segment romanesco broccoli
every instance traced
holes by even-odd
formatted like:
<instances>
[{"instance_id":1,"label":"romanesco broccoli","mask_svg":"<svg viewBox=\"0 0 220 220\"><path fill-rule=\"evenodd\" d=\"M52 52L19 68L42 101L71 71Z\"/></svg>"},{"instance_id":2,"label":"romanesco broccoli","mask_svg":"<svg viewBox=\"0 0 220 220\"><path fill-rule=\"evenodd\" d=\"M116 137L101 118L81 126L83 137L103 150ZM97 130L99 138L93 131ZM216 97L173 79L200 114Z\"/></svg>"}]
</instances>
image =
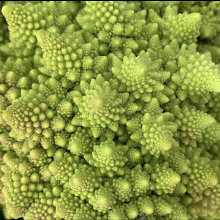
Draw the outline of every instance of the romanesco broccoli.
<instances>
[{"instance_id":1,"label":"romanesco broccoli","mask_svg":"<svg viewBox=\"0 0 220 220\"><path fill-rule=\"evenodd\" d=\"M216 1L37 1L0 1L0 26L0 204L6 219L43 220L133 220L220 220L220 62L220 2Z\"/></svg>"}]
</instances>

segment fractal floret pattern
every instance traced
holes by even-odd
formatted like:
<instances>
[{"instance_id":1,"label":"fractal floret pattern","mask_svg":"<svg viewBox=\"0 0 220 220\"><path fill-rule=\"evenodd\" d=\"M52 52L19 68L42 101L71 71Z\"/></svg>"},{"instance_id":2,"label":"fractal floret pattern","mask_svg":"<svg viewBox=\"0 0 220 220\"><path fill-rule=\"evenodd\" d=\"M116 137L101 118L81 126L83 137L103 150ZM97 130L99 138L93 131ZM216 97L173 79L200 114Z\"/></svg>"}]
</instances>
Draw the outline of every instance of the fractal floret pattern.
<instances>
[{"instance_id":1,"label":"fractal floret pattern","mask_svg":"<svg viewBox=\"0 0 220 220\"><path fill-rule=\"evenodd\" d=\"M220 2L215 1L49 1L0 1L0 207L6 219L43 220L210 220L220 220Z\"/></svg>"}]
</instances>

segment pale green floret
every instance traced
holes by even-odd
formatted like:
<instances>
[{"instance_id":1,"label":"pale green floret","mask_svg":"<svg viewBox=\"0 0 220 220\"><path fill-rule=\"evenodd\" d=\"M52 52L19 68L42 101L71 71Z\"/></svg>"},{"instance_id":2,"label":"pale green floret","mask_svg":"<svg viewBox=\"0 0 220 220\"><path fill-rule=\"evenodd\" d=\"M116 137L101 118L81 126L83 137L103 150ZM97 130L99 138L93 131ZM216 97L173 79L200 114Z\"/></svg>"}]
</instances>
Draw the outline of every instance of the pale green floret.
<instances>
[{"instance_id":1,"label":"pale green floret","mask_svg":"<svg viewBox=\"0 0 220 220\"><path fill-rule=\"evenodd\" d=\"M155 196L153 196L152 199L154 206L155 212L154 210L154 215L159 216L165 216L172 213L172 209L170 205L166 201L159 197Z\"/></svg>"},{"instance_id":2,"label":"pale green floret","mask_svg":"<svg viewBox=\"0 0 220 220\"><path fill-rule=\"evenodd\" d=\"M150 197L149 196L145 196L143 197L139 197L137 201L137 205L139 210L139 212L142 216L142 214L146 214L148 217L148 215L152 215L154 211L154 206L152 201Z\"/></svg>"},{"instance_id":3,"label":"pale green floret","mask_svg":"<svg viewBox=\"0 0 220 220\"><path fill-rule=\"evenodd\" d=\"M114 208L109 212L108 217L109 220L121 220L125 219L123 220L127 220L130 218L127 218L127 216L125 214L124 208L122 207L117 207L115 208Z\"/></svg>"},{"instance_id":4,"label":"pale green floret","mask_svg":"<svg viewBox=\"0 0 220 220\"><path fill-rule=\"evenodd\" d=\"M195 46L192 45L187 48L186 45L183 45L180 51L180 54L178 60L179 72L172 76L172 80L177 83L181 90L177 90L180 99L185 99L187 95L192 96L201 95L205 94L209 92L220 92L220 84L219 69L217 65L212 62L211 57L209 53L201 54L195 51Z\"/></svg>"},{"instance_id":5,"label":"pale green floret","mask_svg":"<svg viewBox=\"0 0 220 220\"><path fill-rule=\"evenodd\" d=\"M75 103L79 109L79 113L73 118L72 123L75 125L81 125L85 127L91 127L92 131L94 137L98 137L102 134L100 131L104 132L104 129L108 127L113 131L116 132L118 131L119 122L124 124L127 120L125 114L125 104L128 99L129 95L128 93L117 93L116 88L107 81L99 74L96 79L92 79L88 86L84 81L84 85L81 83L84 95L82 96L78 96L73 99Z\"/></svg>"},{"instance_id":6,"label":"pale green floret","mask_svg":"<svg viewBox=\"0 0 220 220\"><path fill-rule=\"evenodd\" d=\"M170 74L161 70L161 60L152 61L148 53L141 51L137 58L133 53L128 57L125 56L122 61L116 57L116 56L112 58L112 71L116 78L118 78L122 84L125 84L128 92L132 92L135 98L139 98L144 101L147 101L147 96L150 96L151 92L160 91L164 89L163 83L169 78Z\"/></svg>"},{"instance_id":7,"label":"pale green floret","mask_svg":"<svg viewBox=\"0 0 220 220\"><path fill-rule=\"evenodd\" d=\"M74 195L79 196L83 199L87 198L87 196L92 194L96 188L99 188L101 184L102 180L102 178L100 173L98 170L94 170L94 168L86 165L83 165L76 169L74 174L71 176L70 181L70 189L72 189L72 191L71 191Z\"/></svg>"},{"instance_id":8,"label":"pale green floret","mask_svg":"<svg viewBox=\"0 0 220 220\"><path fill-rule=\"evenodd\" d=\"M93 207L94 209L99 211L100 212L105 213L113 208L113 207L116 203L115 197L110 187L102 187L98 189L94 192L94 195L89 198L89 202Z\"/></svg>"},{"instance_id":9,"label":"pale green floret","mask_svg":"<svg viewBox=\"0 0 220 220\"><path fill-rule=\"evenodd\" d=\"M92 148L95 143L95 141L93 137L92 136L91 132L87 129L79 127L78 127L75 133L71 135L70 139L69 137L69 142L67 148L73 154L79 155L83 155L87 153L92 151Z\"/></svg>"},{"instance_id":10,"label":"pale green floret","mask_svg":"<svg viewBox=\"0 0 220 220\"><path fill-rule=\"evenodd\" d=\"M196 42L197 38L198 37L200 33L201 19L201 15L198 13L193 13L189 14L185 12L185 13L181 14L177 14L177 9L176 7L170 8L172 7L167 7L162 21L161 22L161 27L164 38L170 40L175 39L180 43L192 43Z\"/></svg>"},{"instance_id":11,"label":"pale green floret","mask_svg":"<svg viewBox=\"0 0 220 220\"><path fill-rule=\"evenodd\" d=\"M152 181L151 186L151 190L155 191L158 195L161 195L163 193L167 194L174 193L172 192L176 189L175 188L180 181L181 179L180 175L175 172L170 168L169 168L167 163L164 163L160 165L158 164L156 164L151 175L151 179Z\"/></svg>"},{"instance_id":12,"label":"pale green floret","mask_svg":"<svg viewBox=\"0 0 220 220\"><path fill-rule=\"evenodd\" d=\"M110 141L103 142L99 145L94 145L93 150L94 151L90 154L85 155L85 160L91 165L99 168L101 173L109 175L110 177L114 175L115 174L119 175L123 175L124 174L124 170L123 168L126 162L127 162L127 158L125 156L126 150L127 152L127 146L117 145L113 141L109 140Z\"/></svg>"}]
</instances>

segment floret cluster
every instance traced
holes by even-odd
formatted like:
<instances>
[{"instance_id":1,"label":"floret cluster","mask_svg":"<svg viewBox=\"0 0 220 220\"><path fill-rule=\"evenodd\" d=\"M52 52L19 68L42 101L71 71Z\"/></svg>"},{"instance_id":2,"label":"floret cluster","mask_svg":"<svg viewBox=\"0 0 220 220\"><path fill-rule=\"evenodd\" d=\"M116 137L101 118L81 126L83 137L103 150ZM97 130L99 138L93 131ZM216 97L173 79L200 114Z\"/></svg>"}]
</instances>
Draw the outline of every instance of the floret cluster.
<instances>
[{"instance_id":1,"label":"floret cluster","mask_svg":"<svg viewBox=\"0 0 220 220\"><path fill-rule=\"evenodd\" d=\"M157 220L220 220L220 54L220 1L55 1L15 1L0 2L0 7L0 198L0 202L8 219L41 220L128 220L136 219Z\"/></svg>"}]
</instances>

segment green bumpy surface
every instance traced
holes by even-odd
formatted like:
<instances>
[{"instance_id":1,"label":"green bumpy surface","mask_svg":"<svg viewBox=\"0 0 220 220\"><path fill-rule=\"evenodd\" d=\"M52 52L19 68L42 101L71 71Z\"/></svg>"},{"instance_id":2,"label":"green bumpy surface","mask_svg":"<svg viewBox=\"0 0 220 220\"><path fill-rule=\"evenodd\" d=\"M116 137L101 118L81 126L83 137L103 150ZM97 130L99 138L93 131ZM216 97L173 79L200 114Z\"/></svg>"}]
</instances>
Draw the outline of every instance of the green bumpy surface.
<instances>
[{"instance_id":1,"label":"green bumpy surface","mask_svg":"<svg viewBox=\"0 0 220 220\"><path fill-rule=\"evenodd\" d=\"M216 1L163 1L38 1L34 2L20 1L1 1L0 7L0 204L6 219L43 220L163 220L220 220L220 62L220 3Z\"/></svg>"}]
</instances>

